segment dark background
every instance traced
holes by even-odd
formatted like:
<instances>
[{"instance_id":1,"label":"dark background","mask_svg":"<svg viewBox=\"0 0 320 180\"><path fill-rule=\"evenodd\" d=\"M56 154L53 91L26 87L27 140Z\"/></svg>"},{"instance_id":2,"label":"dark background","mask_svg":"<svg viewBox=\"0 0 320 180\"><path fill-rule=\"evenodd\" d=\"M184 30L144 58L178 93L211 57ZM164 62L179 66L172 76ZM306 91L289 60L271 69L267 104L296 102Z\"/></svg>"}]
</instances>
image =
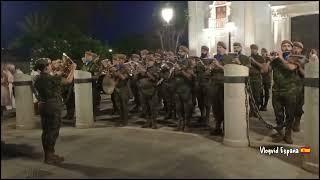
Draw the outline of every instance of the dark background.
<instances>
[{"instance_id":1,"label":"dark background","mask_svg":"<svg viewBox=\"0 0 320 180\"><path fill-rule=\"evenodd\" d=\"M319 53L319 14L315 14L313 15L300 16L291 18L291 38L292 42L295 41L299 41L303 43L305 51L304 53L309 53L310 49L316 48Z\"/></svg>"}]
</instances>

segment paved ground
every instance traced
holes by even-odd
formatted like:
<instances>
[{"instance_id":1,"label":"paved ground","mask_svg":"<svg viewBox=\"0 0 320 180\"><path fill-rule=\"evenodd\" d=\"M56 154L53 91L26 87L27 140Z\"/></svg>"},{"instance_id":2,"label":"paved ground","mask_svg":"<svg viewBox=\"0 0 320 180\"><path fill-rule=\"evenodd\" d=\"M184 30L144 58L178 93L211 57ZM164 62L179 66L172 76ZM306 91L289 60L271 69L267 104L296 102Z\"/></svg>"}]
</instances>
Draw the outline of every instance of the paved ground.
<instances>
[{"instance_id":1,"label":"paved ground","mask_svg":"<svg viewBox=\"0 0 320 180\"><path fill-rule=\"evenodd\" d=\"M66 161L61 166L50 166L42 163L42 150L40 141L41 130L15 130L14 118L8 119L2 125L2 132L1 139L4 139L6 144L2 145L1 178L118 178L146 178L150 177L157 178L319 178L319 176L308 172L301 169L302 155L291 156L271 155L262 155L257 148L234 148L221 145L222 138L209 136L207 129L194 126L192 133L173 132L174 121L163 121L159 119L160 129L156 130L138 128L145 121L132 114L130 123L128 127L118 128L112 127L118 116L100 115L93 129L75 129L70 123L66 122L61 130L59 139L56 146L57 152L65 156ZM250 119L250 140L255 141L263 141L266 145L271 143L269 136L272 132L268 130L256 119ZM107 98L101 107L104 114L110 114L110 103ZM303 132L294 135L295 144L302 145ZM272 111L262 113L265 118L272 122Z\"/></svg>"}]
</instances>

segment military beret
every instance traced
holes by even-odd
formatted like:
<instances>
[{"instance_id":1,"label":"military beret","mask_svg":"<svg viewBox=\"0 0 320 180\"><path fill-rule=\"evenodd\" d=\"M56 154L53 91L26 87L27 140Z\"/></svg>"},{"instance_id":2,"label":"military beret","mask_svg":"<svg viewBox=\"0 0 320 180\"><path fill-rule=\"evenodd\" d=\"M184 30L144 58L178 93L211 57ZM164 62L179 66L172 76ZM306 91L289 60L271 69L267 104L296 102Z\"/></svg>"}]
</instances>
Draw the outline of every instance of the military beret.
<instances>
[{"instance_id":1,"label":"military beret","mask_svg":"<svg viewBox=\"0 0 320 180\"><path fill-rule=\"evenodd\" d=\"M293 46L292 42L288 40L283 40L281 44L281 46L284 44L288 43L289 44L292 46Z\"/></svg>"},{"instance_id":2,"label":"military beret","mask_svg":"<svg viewBox=\"0 0 320 180\"><path fill-rule=\"evenodd\" d=\"M86 51L85 54L92 56L96 56L95 57L98 55L90 51Z\"/></svg>"},{"instance_id":3,"label":"military beret","mask_svg":"<svg viewBox=\"0 0 320 180\"><path fill-rule=\"evenodd\" d=\"M149 61L155 61L155 57L151 54L150 54L146 56L146 60Z\"/></svg>"},{"instance_id":4,"label":"military beret","mask_svg":"<svg viewBox=\"0 0 320 180\"><path fill-rule=\"evenodd\" d=\"M217 46L220 46L224 48L225 50L226 48L226 46L224 42L220 41L217 43Z\"/></svg>"},{"instance_id":5,"label":"military beret","mask_svg":"<svg viewBox=\"0 0 320 180\"><path fill-rule=\"evenodd\" d=\"M136 54L132 54L132 56L130 57L135 58L140 58L140 55Z\"/></svg>"},{"instance_id":6,"label":"military beret","mask_svg":"<svg viewBox=\"0 0 320 180\"><path fill-rule=\"evenodd\" d=\"M238 46L242 47L241 43L237 42L235 42L234 41L233 46Z\"/></svg>"},{"instance_id":7,"label":"military beret","mask_svg":"<svg viewBox=\"0 0 320 180\"><path fill-rule=\"evenodd\" d=\"M171 51L169 51L169 53L168 51L166 55L169 56L174 56L174 53Z\"/></svg>"},{"instance_id":8,"label":"military beret","mask_svg":"<svg viewBox=\"0 0 320 180\"><path fill-rule=\"evenodd\" d=\"M126 59L126 55L122 54L116 54L112 57L122 59Z\"/></svg>"},{"instance_id":9,"label":"military beret","mask_svg":"<svg viewBox=\"0 0 320 180\"><path fill-rule=\"evenodd\" d=\"M187 53L189 52L189 49L185 46L181 45L180 47L179 45L179 50L183 51Z\"/></svg>"},{"instance_id":10,"label":"military beret","mask_svg":"<svg viewBox=\"0 0 320 180\"><path fill-rule=\"evenodd\" d=\"M206 46L201 46L201 51L202 49L208 51L209 51L209 48Z\"/></svg>"},{"instance_id":11,"label":"military beret","mask_svg":"<svg viewBox=\"0 0 320 180\"><path fill-rule=\"evenodd\" d=\"M49 64L51 60L48 58L39 58L35 63L34 70L38 70L41 66L44 67L45 67Z\"/></svg>"},{"instance_id":12,"label":"military beret","mask_svg":"<svg viewBox=\"0 0 320 180\"><path fill-rule=\"evenodd\" d=\"M298 47L302 49L303 49L303 44L301 42L295 41L297 42L293 42L293 46Z\"/></svg>"},{"instance_id":13,"label":"military beret","mask_svg":"<svg viewBox=\"0 0 320 180\"><path fill-rule=\"evenodd\" d=\"M258 49L258 46L255 44L251 44L250 47L250 49Z\"/></svg>"},{"instance_id":14,"label":"military beret","mask_svg":"<svg viewBox=\"0 0 320 180\"><path fill-rule=\"evenodd\" d=\"M262 48L261 51L264 52L268 52L266 48Z\"/></svg>"},{"instance_id":15,"label":"military beret","mask_svg":"<svg viewBox=\"0 0 320 180\"><path fill-rule=\"evenodd\" d=\"M148 54L150 52L148 50L144 49L143 50L139 52L142 54Z\"/></svg>"},{"instance_id":16,"label":"military beret","mask_svg":"<svg viewBox=\"0 0 320 180\"><path fill-rule=\"evenodd\" d=\"M154 53L154 56L157 57L161 57L161 54L157 53Z\"/></svg>"}]
</instances>

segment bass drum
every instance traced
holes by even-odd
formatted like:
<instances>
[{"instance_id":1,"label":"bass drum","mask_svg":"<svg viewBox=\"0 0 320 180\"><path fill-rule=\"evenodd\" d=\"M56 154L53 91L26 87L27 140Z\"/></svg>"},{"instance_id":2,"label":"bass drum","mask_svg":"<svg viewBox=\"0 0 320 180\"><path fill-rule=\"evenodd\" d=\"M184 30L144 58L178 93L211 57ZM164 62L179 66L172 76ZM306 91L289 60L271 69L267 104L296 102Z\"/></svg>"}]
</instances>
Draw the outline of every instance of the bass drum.
<instances>
[{"instance_id":1,"label":"bass drum","mask_svg":"<svg viewBox=\"0 0 320 180\"><path fill-rule=\"evenodd\" d=\"M115 88L116 83L115 83L114 79L113 79L110 77L105 75L103 78L102 82L101 86L102 84L102 89L105 94L110 95L112 94Z\"/></svg>"}]
</instances>

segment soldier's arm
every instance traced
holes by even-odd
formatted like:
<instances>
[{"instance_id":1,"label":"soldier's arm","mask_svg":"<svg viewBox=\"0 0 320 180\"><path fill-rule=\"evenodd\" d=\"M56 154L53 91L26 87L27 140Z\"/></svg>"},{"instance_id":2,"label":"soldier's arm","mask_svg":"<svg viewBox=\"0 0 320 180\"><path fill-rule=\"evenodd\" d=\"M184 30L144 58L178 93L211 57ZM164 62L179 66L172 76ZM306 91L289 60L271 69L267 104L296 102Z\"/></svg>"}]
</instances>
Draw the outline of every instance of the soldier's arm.
<instances>
[{"instance_id":1,"label":"soldier's arm","mask_svg":"<svg viewBox=\"0 0 320 180\"><path fill-rule=\"evenodd\" d=\"M68 78L63 78L61 79L61 83L64 85L72 83L74 76L74 72L76 68L76 64L73 64L71 68L71 70L67 77Z\"/></svg>"},{"instance_id":2,"label":"soldier's arm","mask_svg":"<svg viewBox=\"0 0 320 180\"><path fill-rule=\"evenodd\" d=\"M126 73L122 73L118 71L113 74L118 77L122 80L124 80L128 78L128 74Z\"/></svg>"},{"instance_id":3,"label":"soldier's arm","mask_svg":"<svg viewBox=\"0 0 320 180\"><path fill-rule=\"evenodd\" d=\"M192 80L193 75L194 77L193 70L191 68L187 68L189 69L183 70L181 72L184 76L190 80Z\"/></svg>"}]
</instances>

